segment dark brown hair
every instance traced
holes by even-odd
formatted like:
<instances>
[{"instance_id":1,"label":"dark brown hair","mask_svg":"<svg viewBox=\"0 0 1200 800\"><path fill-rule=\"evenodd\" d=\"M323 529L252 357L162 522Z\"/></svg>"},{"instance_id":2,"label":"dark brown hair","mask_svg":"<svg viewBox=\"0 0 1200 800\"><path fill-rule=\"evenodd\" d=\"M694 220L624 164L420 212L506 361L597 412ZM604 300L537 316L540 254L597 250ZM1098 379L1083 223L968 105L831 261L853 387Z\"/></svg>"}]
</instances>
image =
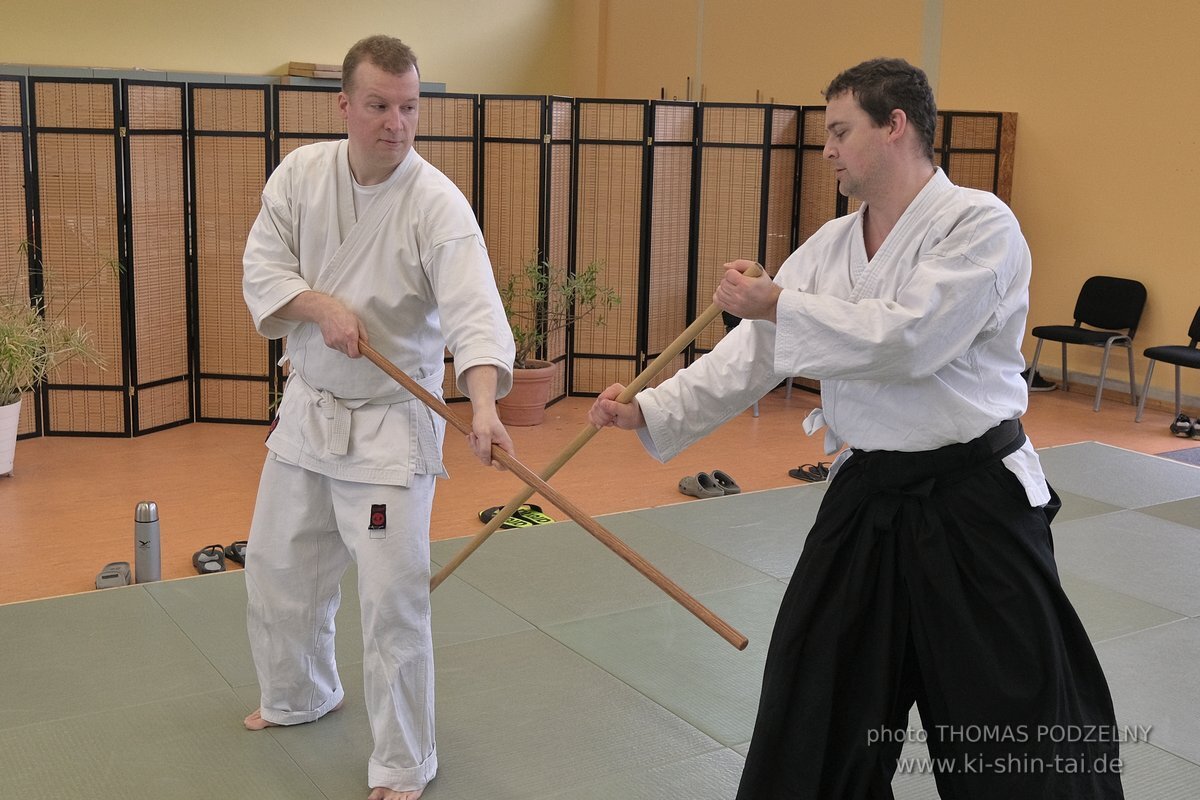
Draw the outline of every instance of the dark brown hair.
<instances>
[{"instance_id":1,"label":"dark brown hair","mask_svg":"<svg viewBox=\"0 0 1200 800\"><path fill-rule=\"evenodd\" d=\"M933 160L933 147L937 118L936 104L925 72L902 59L890 58L879 58L864 62L840 73L823 92L826 101L849 91L877 126L887 125L894 109L903 110L909 121L917 130L928 157Z\"/></svg>"}]
</instances>

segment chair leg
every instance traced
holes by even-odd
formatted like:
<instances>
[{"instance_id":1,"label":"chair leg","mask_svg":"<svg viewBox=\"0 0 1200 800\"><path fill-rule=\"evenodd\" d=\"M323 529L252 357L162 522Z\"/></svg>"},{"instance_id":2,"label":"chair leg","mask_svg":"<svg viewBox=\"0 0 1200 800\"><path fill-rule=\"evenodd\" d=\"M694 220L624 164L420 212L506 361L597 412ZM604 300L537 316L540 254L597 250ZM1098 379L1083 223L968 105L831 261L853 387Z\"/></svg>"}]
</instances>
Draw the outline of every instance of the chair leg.
<instances>
[{"instance_id":1,"label":"chair leg","mask_svg":"<svg viewBox=\"0 0 1200 800\"><path fill-rule=\"evenodd\" d=\"M1129 383L1131 398L1131 404L1138 405L1138 399L1135 387L1135 374L1132 349L1132 341L1129 341L1126 347L1127 351L1129 370Z\"/></svg>"},{"instance_id":2,"label":"chair leg","mask_svg":"<svg viewBox=\"0 0 1200 800\"><path fill-rule=\"evenodd\" d=\"M1175 406L1174 417L1176 420L1180 416L1182 408L1181 385L1181 366L1177 364L1175 366Z\"/></svg>"},{"instance_id":3,"label":"chair leg","mask_svg":"<svg viewBox=\"0 0 1200 800\"><path fill-rule=\"evenodd\" d=\"M1099 411L1101 403L1102 393L1104 385L1107 367L1112 344L1109 342L1105 344L1102 364L1097 387L1093 411Z\"/></svg>"},{"instance_id":4,"label":"chair leg","mask_svg":"<svg viewBox=\"0 0 1200 800\"><path fill-rule=\"evenodd\" d=\"M752 414L755 418L759 417L759 401L756 400L753 405L752 410Z\"/></svg>"},{"instance_id":5,"label":"chair leg","mask_svg":"<svg viewBox=\"0 0 1200 800\"><path fill-rule=\"evenodd\" d=\"M1067 344L1064 342L1061 347L1062 353L1062 374L1063 391L1069 391L1069 374L1067 354Z\"/></svg>"},{"instance_id":6,"label":"chair leg","mask_svg":"<svg viewBox=\"0 0 1200 800\"><path fill-rule=\"evenodd\" d=\"M1156 363L1154 359L1149 359L1145 380L1137 407L1135 418L1135 422L1141 423L1144 407L1150 386L1153 371Z\"/></svg>"},{"instance_id":7,"label":"chair leg","mask_svg":"<svg viewBox=\"0 0 1200 800\"><path fill-rule=\"evenodd\" d=\"M1036 374L1036 369L1040 356L1044 340L1039 338L1035 349L1035 353L1032 361L1028 368L1027 387L1031 387L1034 375Z\"/></svg>"},{"instance_id":8,"label":"chair leg","mask_svg":"<svg viewBox=\"0 0 1200 800\"><path fill-rule=\"evenodd\" d=\"M786 384L785 399L790 400L792 392L793 381L793 377L788 377L786 380Z\"/></svg>"}]
</instances>

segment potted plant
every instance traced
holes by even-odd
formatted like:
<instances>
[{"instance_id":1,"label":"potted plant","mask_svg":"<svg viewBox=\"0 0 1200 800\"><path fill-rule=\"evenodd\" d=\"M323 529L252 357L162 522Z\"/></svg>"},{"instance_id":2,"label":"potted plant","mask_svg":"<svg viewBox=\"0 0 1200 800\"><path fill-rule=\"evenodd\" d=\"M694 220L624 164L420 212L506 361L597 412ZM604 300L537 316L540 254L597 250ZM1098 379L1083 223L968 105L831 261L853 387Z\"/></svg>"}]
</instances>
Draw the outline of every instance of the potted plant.
<instances>
[{"instance_id":1,"label":"potted plant","mask_svg":"<svg viewBox=\"0 0 1200 800\"><path fill-rule=\"evenodd\" d=\"M37 388L55 366L73 358L82 358L96 365L103 361L91 341L89 331L83 327L71 328L61 317L49 315L42 298L29 298L18 281L18 286L7 286L0 290L0 475L11 474L23 395ZM42 265L31 244L24 242L18 248L28 257L36 270L41 270ZM110 258L84 285L108 269L120 270L120 263ZM83 287L77 287L62 306L68 305Z\"/></svg>"},{"instance_id":2,"label":"potted plant","mask_svg":"<svg viewBox=\"0 0 1200 800\"><path fill-rule=\"evenodd\" d=\"M507 425L527 426L540 424L543 420L555 366L538 358L549 338L586 319L598 327L605 324L605 313L621 303L620 297L612 288L600 284L602 262L592 262L585 269L572 273L534 255L519 269L500 282L498 288L516 346L512 392L497 402L501 419Z\"/></svg>"}]
</instances>

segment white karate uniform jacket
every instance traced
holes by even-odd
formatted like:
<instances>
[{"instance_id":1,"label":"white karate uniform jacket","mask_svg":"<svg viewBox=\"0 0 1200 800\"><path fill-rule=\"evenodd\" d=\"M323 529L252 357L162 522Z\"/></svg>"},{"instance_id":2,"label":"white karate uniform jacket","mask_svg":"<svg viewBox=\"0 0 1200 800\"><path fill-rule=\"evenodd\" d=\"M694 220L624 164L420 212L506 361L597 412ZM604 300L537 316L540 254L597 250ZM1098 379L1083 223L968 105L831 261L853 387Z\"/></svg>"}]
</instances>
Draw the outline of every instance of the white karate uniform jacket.
<instances>
[{"instance_id":1,"label":"white karate uniform jacket","mask_svg":"<svg viewBox=\"0 0 1200 800\"><path fill-rule=\"evenodd\" d=\"M749 321L738 326L707 355L656 388L644 390L636 396L648 426L639 433L650 454L665 461L741 411L789 375L820 379L822 403L803 423L808 434L827 426L825 450L835 453L844 443L861 450L924 451L974 439L1004 420L1019 418L1027 408L1027 387L1020 373L1025 367L1020 348L1026 323L1031 255L1012 211L991 193L954 186L939 168L906 210L873 258L867 258L863 233L864 205L854 213L826 223L781 265L774 281L784 289L777 304L777 322ZM1036 452L1029 441L1003 461L1024 486L1031 505L1044 505L1050 497Z\"/></svg>"},{"instance_id":2,"label":"white karate uniform jacket","mask_svg":"<svg viewBox=\"0 0 1200 800\"><path fill-rule=\"evenodd\" d=\"M292 371L268 446L283 461L338 479L404 486L413 474L443 474L441 443L445 424L366 358L352 359L325 346L318 325L281 320L273 314L300 293L312 289L335 296L362 319L373 347L435 395L441 396L444 346L452 351L459 389L466 393L463 373L472 366L488 364L498 367L498 397L509 391L514 347L480 230L467 200L449 179L412 150L356 222L346 140L303 146L287 156L271 176L263 192L263 207L249 235L244 260L244 296L258 331L268 338L288 337L286 355Z\"/></svg>"}]
</instances>

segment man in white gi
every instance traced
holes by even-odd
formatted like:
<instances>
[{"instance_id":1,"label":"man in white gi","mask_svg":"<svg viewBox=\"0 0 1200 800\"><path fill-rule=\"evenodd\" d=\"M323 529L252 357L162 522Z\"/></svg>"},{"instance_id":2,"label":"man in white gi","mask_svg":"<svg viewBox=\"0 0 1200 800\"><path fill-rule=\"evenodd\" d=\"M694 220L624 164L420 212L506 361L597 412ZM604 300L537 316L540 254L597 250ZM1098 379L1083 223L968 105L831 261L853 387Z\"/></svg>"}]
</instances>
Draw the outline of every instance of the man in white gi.
<instances>
[{"instance_id":1,"label":"man in white gi","mask_svg":"<svg viewBox=\"0 0 1200 800\"><path fill-rule=\"evenodd\" d=\"M285 158L266 183L262 208L249 236L244 259L244 296L259 332L272 339L287 336L288 384L270 434L247 552L248 631L261 689L261 707L244 720L248 729L311 722L342 706L344 694L334 659L334 616L340 600L339 581L352 560L357 562L364 642L364 690L375 746L368 765L369 800L416 800L437 771L429 592L429 520L436 476L445 475L440 453L445 423L358 352L360 336L433 394L442 392L444 347L453 353L458 386L471 400L473 419L468 444L483 463L490 464L492 443L512 453L512 443L496 414L494 400L509 390L514 347L480 231L469 204L455 185L414 151L420 85L415 55L399 40L376 35L358 42L345 57L340 105L349 139L300 147Z\"/></svg>"},{"instance_id":2,"label":"man in white gi","mask_svg":"<svg viewBox=\"0 0 1200 800\"><path fill-rule=\"evenodd\" d=\"M1021 349L1027 313L1031 256L1012 211L992 194L954 186L932 161L937 109L924 72L900 60L878 58L841 73L826 90L826 155L843 194L864 201L856 212L827 223L783 263L775 279L745 277L748 260L729 263L713 302L745 320L709 354L629 404L618 404L619 384L604 391L588 415L594 425L636 429L650 453L665 461L745 408L788 375L821 379L822 405L803 424L809 434L824 427L827 453L849 445L834 462L825 496L781 605L767 657L760 707L738 795L739 800L887 798L903 743L926 735L907 730L912 703L920 710L942 798L1121 798L1117 745L1053 732L1116 724L1108 687L1086 633L1060 586L1048 523L1059 505L1018 422L1028 403Z\"/></svg>"}]
</instances>

